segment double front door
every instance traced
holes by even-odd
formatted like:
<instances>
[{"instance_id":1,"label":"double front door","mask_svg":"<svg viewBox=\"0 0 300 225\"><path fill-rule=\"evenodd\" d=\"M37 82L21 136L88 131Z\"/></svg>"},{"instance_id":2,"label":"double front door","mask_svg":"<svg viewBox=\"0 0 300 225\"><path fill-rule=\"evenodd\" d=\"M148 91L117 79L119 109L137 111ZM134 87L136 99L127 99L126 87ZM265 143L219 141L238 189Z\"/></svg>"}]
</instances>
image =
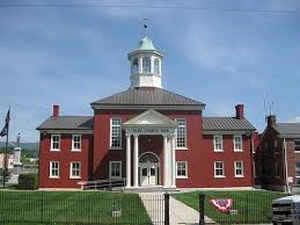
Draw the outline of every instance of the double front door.
<instances>
[{"instance_id":1,"label":"double front door","mask_svg":"<svg viewBox=\"0 0 300 225\"><path fill-rule=\"evenodd\" d=\"M158 170L157 163L149 162L145 162L147 163L141 163L140 166L140 182L141 186L150 185L156 185L157 183Z\"/></svg>"}]
</instances>

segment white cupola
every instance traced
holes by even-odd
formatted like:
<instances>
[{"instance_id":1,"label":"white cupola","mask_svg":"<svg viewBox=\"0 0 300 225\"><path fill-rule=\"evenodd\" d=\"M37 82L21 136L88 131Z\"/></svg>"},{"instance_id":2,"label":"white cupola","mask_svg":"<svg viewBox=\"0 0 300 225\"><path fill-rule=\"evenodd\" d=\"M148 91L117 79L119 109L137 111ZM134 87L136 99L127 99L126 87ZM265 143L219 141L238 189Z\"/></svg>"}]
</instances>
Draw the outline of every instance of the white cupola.
<instances>
[{"instance_id":1,"label":"white cupola","mask_svg":"<svg viewBox=\"0 0 300 225\"><path fill-rule=\"evenodd\" d=\"M146 36L139 42L139 47L134 50L128 54L128 58L130 62L131 68L131 73L130 77L131 83L131 87L153 87L162 88L162 73L161 69L162 59L163 55L155 48L151 39Z\"/></svg>"}]
</instances>

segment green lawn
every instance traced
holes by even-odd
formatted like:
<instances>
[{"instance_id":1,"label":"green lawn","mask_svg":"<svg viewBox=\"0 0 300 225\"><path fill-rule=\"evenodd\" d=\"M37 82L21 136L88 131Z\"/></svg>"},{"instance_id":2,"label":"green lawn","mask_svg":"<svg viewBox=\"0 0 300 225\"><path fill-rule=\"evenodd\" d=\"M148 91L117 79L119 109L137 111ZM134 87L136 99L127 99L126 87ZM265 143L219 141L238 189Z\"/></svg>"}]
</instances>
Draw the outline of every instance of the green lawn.
<instances>
[{"instance_id":1,"label":"green lawn","mask_svg":"<svg viewBox=\"0 0 300 225\"><path fill-rule=\"evenodd\" d=\"M152 224L150 219L138 195L136 194L98 191L92 192L55 192L27 191L0 191L0 224L14 225L27 224L33 225L50 224L71 224L106 224L104 225L113 224L131 225L140 224ZM112 209L113 207L121 209L121 217L112 217Z\"/></svg>"},{"instance_id":2,"label":"green lawn","mask_svg":"<svg viewBox=\"0 0 300 225\"><path fill-rule=\"evenodd\" d=\"M177 199L181 201L187 205L199 211L199 193L205 194L205 215L211 218L218 223L230 224L235 223L270 223L272 213L271 208L271 204L272 200L286 195L284 193L267 191L201 191L203 192L198 191L194 192L184 193L172 195ZM223 198L233 198L233 205L232 209L236 209L238 214L233 215L222 213L215 209L209 201L216 198L218 199Z\"/></svg>"}]
</instances>

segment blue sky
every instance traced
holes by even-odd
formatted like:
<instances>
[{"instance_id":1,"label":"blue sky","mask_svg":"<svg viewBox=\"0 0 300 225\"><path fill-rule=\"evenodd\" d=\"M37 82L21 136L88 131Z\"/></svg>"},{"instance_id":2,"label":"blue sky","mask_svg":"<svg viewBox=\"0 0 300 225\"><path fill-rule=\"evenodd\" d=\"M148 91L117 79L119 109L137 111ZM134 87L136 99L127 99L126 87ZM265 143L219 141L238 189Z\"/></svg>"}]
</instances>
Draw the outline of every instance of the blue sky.
<instances>
[{"instance_id":1,"label":"blue sky","mask_svg":"<svg viewBox=\"0 0 300 225\"><path fill-rule=\"evenodd\" d=\"M10 104L12 113L10 139L15 140L17 133L21 132L23 141L37 141L39 136L35 128L52 113L52 104L61 104L61 115L93 115L89 103L129 87L129 64L127 60L127 53L136 47L138 42L143 36L143 17L150 18L148 34L153 40L156 47L164 53L163 70L163 82L164 88L207 103L204 116L233 116L235 104L245 103L246 117L261 132L265 126L265 116L264 98L268 102L274 102L273 111L279 122L300 122L300 107L298 103L300 98L300 72L299 68L300 50L300 0L281 0L257 1L217 0L198 1L189 0L159 1L81 0L50 1L59 4L71 4L86 3L99 6L103 5L115 7L1 7L1 4L43 4L48 1L36 0L11 1L4 0L0 1L0 69L1 85L0 108L0 125L2 129L7 110ZM144 7L124 7L124 5L138 5ZM154 8L160 5L164 8Z\"/></svg>"}]
</instances>

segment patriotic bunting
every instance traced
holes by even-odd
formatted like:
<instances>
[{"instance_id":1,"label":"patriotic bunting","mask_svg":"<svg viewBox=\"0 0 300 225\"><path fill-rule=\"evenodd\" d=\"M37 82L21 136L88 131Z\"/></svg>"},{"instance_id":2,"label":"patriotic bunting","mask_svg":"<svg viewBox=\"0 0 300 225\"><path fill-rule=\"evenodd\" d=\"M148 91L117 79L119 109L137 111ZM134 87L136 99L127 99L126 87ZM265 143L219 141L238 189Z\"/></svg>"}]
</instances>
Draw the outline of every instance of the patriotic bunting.
<instances>
[{"instance_id":1,"label":"patriotic bunting","mask_svg":"<svg viewBox=\"0 0 300 225\"><path fill-rule=\"evenodd\" d=\"M223 213L228 213L233 204L233 199L211 199L210 202L216 209Z\"/></svg>"}]
</instances>

